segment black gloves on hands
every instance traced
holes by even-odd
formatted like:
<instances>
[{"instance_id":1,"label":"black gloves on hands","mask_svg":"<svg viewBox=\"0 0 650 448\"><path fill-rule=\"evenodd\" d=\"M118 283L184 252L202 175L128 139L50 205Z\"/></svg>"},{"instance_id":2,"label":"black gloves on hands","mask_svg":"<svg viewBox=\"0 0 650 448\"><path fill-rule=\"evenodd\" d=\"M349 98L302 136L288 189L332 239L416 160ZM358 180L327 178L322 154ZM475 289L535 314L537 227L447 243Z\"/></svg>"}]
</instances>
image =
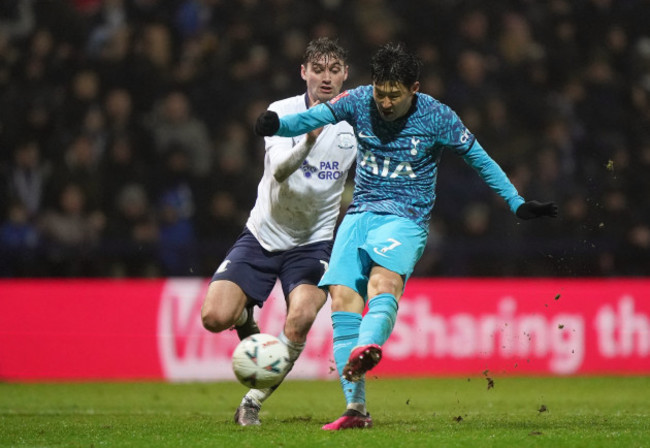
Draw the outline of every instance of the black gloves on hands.
<instances>
[{"instance_id":1,"label":"black gloves on hands","mask_svg":"<svg viewBox=\"0 0 650 448\"><path fill-rule=\"evenodd\" d=\"M260 136L271 136L275 134L279 129L280 125L279 118L276 112L271 111L267 110L260 115L257 119L254 129L255 133Z\"/></svg>"},{"instance_id":2,"label":"black gloves on hands","mask_svg":"<svg viewBox=\"0 0 650 448\"><path fill-rule=\"evenodd\" d=\"M545 216L556 217L558 213L558 207L556 203L552 202L541 203L537 201L533 200L524 203L517 208L516 212L516 216L521 219L527 220Z\"/></svg>"}]
</instances>

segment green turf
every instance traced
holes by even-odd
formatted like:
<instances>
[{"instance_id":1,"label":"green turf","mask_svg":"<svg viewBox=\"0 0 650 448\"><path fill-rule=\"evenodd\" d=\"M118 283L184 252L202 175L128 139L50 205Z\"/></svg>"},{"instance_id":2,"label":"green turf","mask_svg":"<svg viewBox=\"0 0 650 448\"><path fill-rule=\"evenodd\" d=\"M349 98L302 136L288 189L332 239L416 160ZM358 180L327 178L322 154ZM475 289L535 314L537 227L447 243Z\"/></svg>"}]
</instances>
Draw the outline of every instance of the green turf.
<instances>
[{"instance_id":1,"label":"green turf","mask_svg":"<svg viewBox=\"0 0 650 448\"><path fill-rule=\"evenodd\" d=\"M325 432L319 428L343 412L343 397L337 382L289 381L266 403L262 412L263 427L242 428L232 423L232 415L245 389L236 382L182 384L146 383L0 384L0 447L374 447L650 447L650 377L584 377L552 378L494 377L494 388L488 388L487 377L479 375L471 378L445 378L368 381L368 402L375 424L374 429Z\"/></svg>"}]
</instances>

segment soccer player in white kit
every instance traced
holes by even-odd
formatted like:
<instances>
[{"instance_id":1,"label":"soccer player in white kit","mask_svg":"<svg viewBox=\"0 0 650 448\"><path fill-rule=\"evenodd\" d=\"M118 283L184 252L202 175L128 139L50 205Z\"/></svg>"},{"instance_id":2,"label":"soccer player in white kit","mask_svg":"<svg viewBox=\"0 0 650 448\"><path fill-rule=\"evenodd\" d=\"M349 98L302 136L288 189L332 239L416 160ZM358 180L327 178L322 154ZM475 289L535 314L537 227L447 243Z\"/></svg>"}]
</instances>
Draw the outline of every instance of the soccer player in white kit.
<instances>
[{"instance_id":1,"label":"soccer player in white kit","mask_svg":"<svg viewBox=\"0 0 650 448\"><path fill-rule=\"evenodd\" d=\"M304 347L308 332L327 297L326 292L317 286L328 265L343 192L348 172L356 157L357 145L351 126L346 121L320 128L298 137L265 137L265 164L263 176L258 187L258 196L245 228L213 276L202 307L202 323L211 332L220 332L234 326L240 339L260 331L253 318L253 306L262 307L278 279L287 301L287 314L285 324L279 338L288 348L292 363L296 361ZM301 67L301 76L306 82L307 90L305 94L274 102L268 107L280 116L304 111L316 104L325 102L338 95L348 75L347 52L337 43L328 38L318 38L308 43ZM243 426L260 425L259 412L262 404L278 386L272 388L248 390L235 414L235 422Z\"/></svg>"}]
</instances>

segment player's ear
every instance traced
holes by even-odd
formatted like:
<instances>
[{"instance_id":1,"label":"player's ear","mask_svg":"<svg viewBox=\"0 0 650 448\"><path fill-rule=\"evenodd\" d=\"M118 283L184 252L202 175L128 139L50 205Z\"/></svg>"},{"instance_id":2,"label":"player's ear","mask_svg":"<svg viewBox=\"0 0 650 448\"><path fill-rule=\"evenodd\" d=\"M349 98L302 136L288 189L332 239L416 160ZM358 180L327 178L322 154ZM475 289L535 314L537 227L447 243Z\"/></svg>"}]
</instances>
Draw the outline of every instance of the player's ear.
<instances>
[{"instance_id":1,"label":"player's ear","mask_svg":"<svg viewBox=\"0 0 650 448\"><path fill-rule=\"evenodd\" d=\"M349 73L349 67L348 65L344 65L344 76L343 80L346 81L348 77Z\"/></svg>"},{"instance_id":2,"label":"player's ear","mask_svg":"<svg viewBox=\"0 0 650 448\"><path fill-rule=\"evenodd\" d=\"M306 81L307 80L306 69L305 65L303 63L301 66L301 78Z\"/></svg>"},{"instance_id":3,"label":"player's ear","mask_svg":"<svg viewBox=\"0 0 650 448\"><path fill-rule=\"evenodd\" d=\"M415 81L417 82L414 82L410 89L411 93L413 93L413 94L419 91L420 85L419 81Z\"/></svg>"}]
</instances>

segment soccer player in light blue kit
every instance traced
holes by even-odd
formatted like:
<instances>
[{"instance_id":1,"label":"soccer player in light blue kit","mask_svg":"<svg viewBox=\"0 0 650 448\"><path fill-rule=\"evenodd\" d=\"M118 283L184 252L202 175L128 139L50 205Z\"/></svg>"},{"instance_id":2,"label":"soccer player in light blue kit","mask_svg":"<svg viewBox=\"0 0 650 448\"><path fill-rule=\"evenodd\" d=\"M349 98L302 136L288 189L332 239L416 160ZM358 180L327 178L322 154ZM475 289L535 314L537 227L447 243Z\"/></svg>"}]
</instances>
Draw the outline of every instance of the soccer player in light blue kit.
<instances>
[{"instance_id":1,"label":"soccer player in light blue kit","mask_svg":"<svg viewBox=\"0 0 650 448\"><path fill-rule=\"evenodd\" d=\"M437 172L443 150L449 150L462 157L507 204L520 220L557 215L557 205L553 202L525 201L499 166L487 153L450 107L419 91L420 61L400 45L387 44L374 55L371 62L371 77L374 84L346 91L330 101L301 113L279 117L268 110L257 119L256 132L260 135L298 136L326 124L345 120L352 125L358 142L357 165L353 200L336 236L329 268L319 283L320 287L328 287L332 300L333 350L348 408L341 417L322 427L326 430L372 427L372 420L365 406L365 373L381 361L383 345L391 334L397 317L398 303L407 281L424 250L428 234L428 224L434 203ZM368 313L361 317L367 299Z\"/></svg>"}]
</instances>

